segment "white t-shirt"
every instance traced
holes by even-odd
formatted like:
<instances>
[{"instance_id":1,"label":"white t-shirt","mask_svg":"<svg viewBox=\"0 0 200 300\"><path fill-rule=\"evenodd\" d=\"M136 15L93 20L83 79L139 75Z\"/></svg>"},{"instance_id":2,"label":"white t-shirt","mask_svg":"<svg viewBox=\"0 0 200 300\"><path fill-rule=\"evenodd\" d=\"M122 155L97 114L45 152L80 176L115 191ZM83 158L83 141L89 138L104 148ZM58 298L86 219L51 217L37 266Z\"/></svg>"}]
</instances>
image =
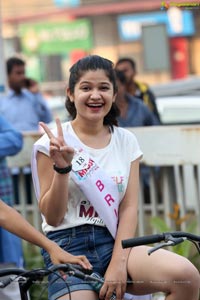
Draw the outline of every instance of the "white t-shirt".
<instances>
[{"instance_id":1,"label":"white t-shirt","mask_svg":"<svg viewBox=\"0 0 200 300\"><path fill-rule=\"evenodd\" d=\"M120 202L123 198L127 187L131 163L133 161L142 156L142 154L135 135L126 129L114 126L114 130L111 134L111 139L109 144L105 148L99 149L90 148L81 142L73 129L70 122L62 124L64 137L67 132L76 137L79 141L80 145L95 161L114 181L117 185L119 194ZM64 229L86 224L91 224L101 226L105 226L104 222L99 217L94 208L77 185L70 176L69 181L69 188L68 209L62 222L58 227L54 227L47 224L44 217L43 218L42 228L45 233L52 231ZM37 198L39 199L39 193L40 195L36 159L36 153L34 150L32 157L32 168L33 180ZM35 144L41 152L49 156L49 138L45 133ZM56 128L52 131L56 136ZM67 139L66 142L68 144Z\"/></svg>"}]
</instances>

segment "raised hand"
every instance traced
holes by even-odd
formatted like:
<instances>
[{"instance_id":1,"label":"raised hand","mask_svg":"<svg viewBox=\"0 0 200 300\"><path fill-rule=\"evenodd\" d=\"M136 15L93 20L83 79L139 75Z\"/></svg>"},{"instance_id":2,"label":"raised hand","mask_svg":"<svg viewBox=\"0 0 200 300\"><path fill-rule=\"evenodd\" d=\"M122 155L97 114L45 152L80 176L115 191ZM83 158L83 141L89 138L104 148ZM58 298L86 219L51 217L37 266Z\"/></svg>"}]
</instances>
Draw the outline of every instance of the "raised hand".
<instances>
[{"instance_id":1,"label":"raised hand","mask_svg":"<svg viewBox=\"0 0 200 300\"><path fill-rule=\"evenodd\" d=\"M74 149L66 144L65 139L64 141L63 131L60 120L56 119L57 132L57 136L55 136L45 123L41 122L40 123L41 126L44 130L49 138L50 142L50 147L49 154L50 152L50 157L56 166L60 168L65 168L65 167L70 165L74 155Z\"/></svg>"}]
</instances>

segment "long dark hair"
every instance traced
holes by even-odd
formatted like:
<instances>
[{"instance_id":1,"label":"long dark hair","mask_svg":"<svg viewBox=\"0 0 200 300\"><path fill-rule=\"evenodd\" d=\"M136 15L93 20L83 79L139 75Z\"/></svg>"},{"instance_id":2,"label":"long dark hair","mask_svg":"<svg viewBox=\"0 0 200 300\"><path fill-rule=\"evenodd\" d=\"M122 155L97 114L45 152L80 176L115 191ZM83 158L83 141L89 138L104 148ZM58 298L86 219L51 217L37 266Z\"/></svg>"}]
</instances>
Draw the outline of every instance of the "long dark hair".
<instances>
[{"instance_id":1,"label":"long dark hair","mask_svg":"<svg viewBox=\"0 0 200 300\"><path fill-rule=\"evenodd\" d=\"M114 93L117 93L117 86L116 77L113 64L110 60L107 59L97 55L91 55L85 57L81 59L73 65L70 69L69 86L68 85L71 95L72 93L73 95L75 86L85 72L92 70L93 71L100 69L100 70L104 70L106 74L113 86ZM115 103L113 103L110 110L106 116L105 115L103 125L109 125L113 130L113 125L117 126L117 118L119 115L119 110ZM70 101L69 97L67 97L65 104L65 106L72 118L73 119L75 119L77 112L74 104L75 103Z\"/></svg>"}]
</instances>

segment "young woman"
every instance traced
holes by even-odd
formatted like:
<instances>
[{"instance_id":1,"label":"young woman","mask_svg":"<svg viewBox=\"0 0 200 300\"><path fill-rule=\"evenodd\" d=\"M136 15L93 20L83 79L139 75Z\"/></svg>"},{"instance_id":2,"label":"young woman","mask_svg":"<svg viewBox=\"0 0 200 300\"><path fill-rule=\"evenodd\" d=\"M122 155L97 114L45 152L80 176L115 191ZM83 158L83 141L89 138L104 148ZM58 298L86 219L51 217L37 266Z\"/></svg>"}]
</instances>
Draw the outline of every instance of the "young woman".
<instances>
[{"instance_id":1,"label":"young woman","mask_svg":"<svg viewBox=\"0 0 200 300\"><path fill-rule=\"evenodd\" d=\"M71 263L80 264L83 268L90 269L91 265L85 256L74 256L60 248L56 243L52 241L47 238L43 234L38 231L27 221L13 208L4 203L1 199L0 202L0 226L27 241L45 249L49 254L52 263L56 264L63 263Z\"/></svg>"},{"instance_id":2,"label":"young woman","mask_svg":"<svg viewBox=\"0 0 200 300\"><path fill-rule=\"evenodd\" d=\"M114 291L118 300L123 298L125 292L141 295L159 291L166 292L166 300L198 300L200 281L199 273L187 259L165 250L160 250L149 257L147 253L148 247L144 246L128 249L122 249L121 240L133 237L136 231L137 223L139 172L139 163L142 153L134 135L126 129L117 127L116 119L118 112L114 103L117 91L115 76L112 63L108 60L93 54L80 60L70 68L69 86L67 92L66 106L72 117L72 121L62 124L57 119L57 127L52 132L44 123L40 123L46 134L35 143L32 160L32 169L35 188L43 218L43 229L49 238L55 241L71 254L76 255L85 255L93 266L93 270L105 278L105 282L98 295L90 284L72 277L68 281L68 287L62 282L58 282L55 275L50 276L49 293L49 300L62 299L69 299L69 287L73 300L83 299L92 300L99 299L109 299ZM51 264L48 255L44 250L44 259L47 265ZM126 284L128 278L130 283Z\"/></svg>"}]
</instances>

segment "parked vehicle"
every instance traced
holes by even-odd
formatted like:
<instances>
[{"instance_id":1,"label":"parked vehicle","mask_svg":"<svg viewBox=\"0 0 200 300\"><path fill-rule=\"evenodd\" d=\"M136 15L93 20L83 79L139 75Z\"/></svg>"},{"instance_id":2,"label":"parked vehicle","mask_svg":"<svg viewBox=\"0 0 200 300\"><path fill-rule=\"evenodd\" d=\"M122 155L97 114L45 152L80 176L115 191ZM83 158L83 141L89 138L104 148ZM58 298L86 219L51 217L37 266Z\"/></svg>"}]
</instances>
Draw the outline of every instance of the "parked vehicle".
<instances>
[{"instance_id":1,"label":"parked vehicle","mask_svg":"<svg viewBox=\"0 0 200 300\"><path fill-rule=\"evenodd\" d=\"M162 84L158 84L151 87L153 92L156 96L156 101L162 122L164 125L199 124L200 122L200 77L189 77L185 79L177 80Z\"/></svg>"},{"instance_id":2,"label":"parked vehicle","mask_svg":"<svg viewBox=\"0 0 200 300\"><path fill-rule=\"evenodd\" d=\"M199 124L200 122L200 96L187 95L185 96L176 96L162 97L158 97L156 100L157 105L161 120L164 125L171 125L192 124Z\"/></svg>"}]
</instances>

